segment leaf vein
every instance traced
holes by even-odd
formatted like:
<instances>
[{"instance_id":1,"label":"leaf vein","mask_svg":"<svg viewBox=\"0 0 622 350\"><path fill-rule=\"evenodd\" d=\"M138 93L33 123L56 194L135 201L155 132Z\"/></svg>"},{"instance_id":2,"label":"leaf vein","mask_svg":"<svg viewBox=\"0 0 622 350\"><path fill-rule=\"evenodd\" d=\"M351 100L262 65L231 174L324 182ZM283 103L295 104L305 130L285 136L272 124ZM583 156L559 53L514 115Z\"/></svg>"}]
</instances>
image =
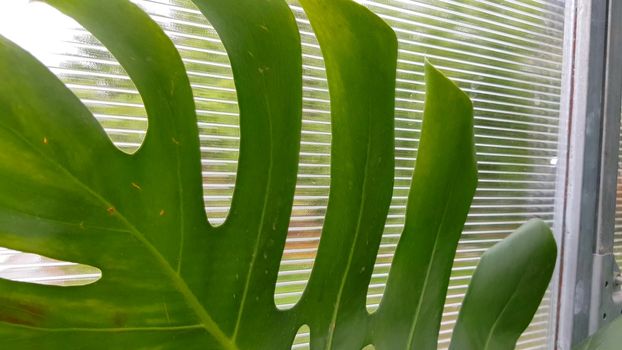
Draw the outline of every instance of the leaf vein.
<instances>
[{"instance_id":1,"label":"leaf vein","mask_svg":"<svg viewBox=\"0 0 622 350\"><path fill-rule=\"evenodd\" d=\"M258 236L254 245L249 271L246 277L239 310L236 318L236 322L232 338L234 344L236 341L245 307L246 302L248 295L250 282L251 280L257 258L259 246L266 216L266 207L267 209L270 191L267 189L264 195L260 223L258 227ZM272 116L270 103L266 95L263 93L264 102L266 106L268 116L267 117L268 127L271 144L272 147L273 136L272 123L271 124ZM273 159L272 150L269 154L267 183L269 187L272 181ZM265 90L266 89L265 80L261 79Z\"/></svg>"},{"instance_id":2,"label":"leaf vein","mask_svg":"<svg viewBox=\"0 0 622 350\"><path fill-rule=\"evenodd\" d=\"M418 324L419 317L423 301L425 297L426 289L429 282L433 263L436 255L438 242L439 242L440 234L444 224L448 211L449 204L451 201L451 196L453 192L453 186L451 186L448 192L448 200L446 200L436 234L431 256L426 270L426 274L420 296L417 304L417 308L412 320L412 324L410 329L408 341L406 349L412 349L414 344L413 344L416 327Z\"/></svg>"}]
</instances>

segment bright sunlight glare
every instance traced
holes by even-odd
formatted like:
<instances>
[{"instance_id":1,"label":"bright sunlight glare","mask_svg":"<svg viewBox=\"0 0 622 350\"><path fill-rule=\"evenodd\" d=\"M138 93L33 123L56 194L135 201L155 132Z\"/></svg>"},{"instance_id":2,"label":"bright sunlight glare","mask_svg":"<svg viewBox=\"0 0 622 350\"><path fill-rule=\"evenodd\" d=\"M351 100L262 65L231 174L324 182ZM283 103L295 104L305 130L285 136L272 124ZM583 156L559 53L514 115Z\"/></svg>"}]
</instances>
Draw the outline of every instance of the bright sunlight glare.
<instances>
[{"instance_id":1,"label":"bright sunlight glare","mask_svg":"<svg viewBox=\"0 0 622 350\"><path fill-rule=\"evenodd\" d=\"M60 55L69 53L71 46L66 42L72 38L72 29L79 27L76 22L45 3L26 0L0 0L0 35L7 38L28 51L48 66L57 66L62 60Z\"/></svg>"}]
</instances>

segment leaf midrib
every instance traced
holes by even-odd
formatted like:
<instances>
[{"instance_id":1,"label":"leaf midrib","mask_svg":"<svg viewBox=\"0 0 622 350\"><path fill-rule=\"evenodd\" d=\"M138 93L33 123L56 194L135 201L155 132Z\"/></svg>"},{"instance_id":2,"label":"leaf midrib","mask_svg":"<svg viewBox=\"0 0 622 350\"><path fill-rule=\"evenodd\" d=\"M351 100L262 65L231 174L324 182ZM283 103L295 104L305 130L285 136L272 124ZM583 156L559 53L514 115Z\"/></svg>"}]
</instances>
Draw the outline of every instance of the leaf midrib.
<instances>
[{"instance_id":1,"label":"leaf midrib","mask_svg":"<svg viewBox=\"0 0 622 350\"><path fill-rule=\"evenodd\" d=\"M437 246L439 241L441 230L444 226L445 218L446 218L454 187L452 185L449 189L447 198L449 198L445 203L441 217L438 227L436 231L435 239L431 256L429 260L428 265L426 270L426 274L417 305L416 311L413 317L406 349L412 349L414 344L413 343L415 334L419 319L419 315L421 310L422 304L425 297L427 286L430 278L432 267L437 251Z\"/></svg>"},{"instance_id":2,"label":"leaf midrib","mask_svg":"<svg viewBox=\"0 0 622 350\"><path fill-rule=\"evenodd\" d=\"M489 349L489 344L492 339L497 327L505 312L510 305L512 301L518 294L518 288L522 283L524 279L527 274L527 271L524 271L518 283L514 286L513 291L509 298L506 301L505 305L499 313L492 326L491 327L485 342L483 350Z\"/></svg>"},{"instance_id":3,"label":"leaf midrib","mask_svg":"<svg viewBox=\"0 0 622 350\"><path fill-rule=\"evenodd\" d=\"M180 228L180 239L179 246L178 259L176 271L177 274L180 274L181 269L183 260L184 247L185 241L185 214L184 207L183 203L185 199L184 197L185 193L183 184L181 183L181 179L180 158L180 154L179 145L176 145L175 150L175 156L176 170L179 198L180 196L179 202Z\"/></svg>"},{"instance_id":4,"label":"leaf midrib","mask_svg":"<svg viewBox=\"0 0 622 350\"><path fill-rule=\"evenodd\" d=\"M185 299L187 304L195 313L206 331L212 335L225 349L232 350L238 350L237 346L227 337L200 302L182 278L172 267L169 263L151 243L145 238L144 234L133 225L119 210L113 214L118 217L122 223L128 227L129 231L137 240L143 244L161 266L166 275L170 278L174 286L182 295ZM29 147L44 160L73 180L77 185L103 204L108 208L113 206L108 200L85 184L70 171L61 164L43 152L17 131L1 123L0 126L16 137Z\"/></svg>"},{"instance_id":5,"label":"leaf midrib","mask_svg":"<svg viewBox=\"0 0 622 350\"><path fill-rule=\"evenodd\" d=\"M340 282L337 298L331 319L326 349L331 349L333 342L336 326L336 321L340 307L346 280L351 267L354 253L356 247L356 243L360 234L364 208L366 203L366 194L371 151L372 136L371 117L369 117L367 128L368 134L366 148L366 154L363 177L362 192L360 197L361 199L355 232L349 252L346 268Z\"/></svg>"},{"instance_id":6,"label":"leaf midrib","mask_svg":"<svg viewBox=\"0 0 622 350\"><path fill-rule=\"evenodd\" d=\"M247 297L248 297L249 287L257 258L262 233L266 216L266 209L268 205L270 191L268 188L264 195L260 223L258 227L259 232L253 248L253 251L248 273L245 282L239 310L237 314L236 321L232 338L234 343L236 342L240 326L242 317L244 313ZM266 94L263 94L264 102L266 106L268 127L270 138L270 148L272 148L273 137L272 122L272 112L269 100ZM269 187L272 181L273 161L272 149L270 150L269 154L267 184ZM266 90L265 80L262 79L263 88Z\"/></svg>"}]
</instances>

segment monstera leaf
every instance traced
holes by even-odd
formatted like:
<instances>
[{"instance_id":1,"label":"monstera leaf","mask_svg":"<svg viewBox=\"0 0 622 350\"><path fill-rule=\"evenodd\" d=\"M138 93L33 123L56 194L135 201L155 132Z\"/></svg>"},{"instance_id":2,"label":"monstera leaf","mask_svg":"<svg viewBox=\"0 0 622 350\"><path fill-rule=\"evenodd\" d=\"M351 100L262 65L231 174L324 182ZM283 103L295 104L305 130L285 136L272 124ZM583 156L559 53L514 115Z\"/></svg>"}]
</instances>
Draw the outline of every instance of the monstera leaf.
<instances>
[{"instance_id":1,"label":"monstera leaf","mask_svg":"<svg viewBox=\"0 0 622 350\"><path fill-rule=\"evenodd\" d=\"M319 249L309 284L299 303L290 310L277 310L273 296L291 211L296 178L301 125L301 45L295 20L285 1L276 0L193 0L219 33L232 63L240 111L241 139L237 178L230 213L223 226L210 226L203 207L199 141L192 92L181 58L166 35L146 14L127 0L46 0L53 6L76 19L105 45L124 67L142 96L150 123L142 148L130 156L117 149L87 109L54 75L23 50L0 36L0 246L100 267L103 276L96 283L78 287L43 286L0 279L0 342L5 349L288 349L302 324L311 327L311 349L359 349L371 343L379 350L436 348L439 326L455 250L477 183L472 110L468 97L431 65L426 62L426 102L422 133L403 234L396 251L382 304L371 316L364 303L392 194L394 162L393 116L397 43L392 29L365 8L349 0L305 0L301 1L317 35L325 59L331 97L332 125L331 182L329 203ZM510 349L530 321L548 283L555 259L555 242L543 222L532 222L485 255L469 290L452 345L456 349Z\"/></svg>"}]
</instances>

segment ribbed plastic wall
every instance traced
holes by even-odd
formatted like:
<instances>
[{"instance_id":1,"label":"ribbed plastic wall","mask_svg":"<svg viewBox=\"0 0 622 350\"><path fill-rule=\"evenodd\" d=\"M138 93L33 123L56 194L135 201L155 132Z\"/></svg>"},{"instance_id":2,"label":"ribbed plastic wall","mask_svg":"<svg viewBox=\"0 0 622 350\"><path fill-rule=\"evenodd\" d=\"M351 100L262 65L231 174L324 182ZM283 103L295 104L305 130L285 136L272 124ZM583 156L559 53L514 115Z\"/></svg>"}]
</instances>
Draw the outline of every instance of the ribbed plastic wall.
<instances>
[{"instance_id":1,"label":"ribbed plastic wall","mask_svg":"<svg viewBox=\"0 0 622 350\"><path fill-rule=\"evenodd\" d=\"M539 217L552 224L553 216L560 97L564 4L559 0L379 0L362 2L392 26L399 37L399 54L396 102L396 167L394 196L368 296L369 310L374 310L381 299L392 256L402 230L405 206L419 140L423 102L423 60L426 56L470 95L475 105L475 128L480 178L479 185L455 260L443 318L438 348L447 348L458 310L472 273L482 253L529 218ZM236 95L228 59L216 33L189 0L136 0L170 35L184 59L194 91L201 133L206 211L213 225L221 223L227 215L235 178L239 131ZM320 49L302 9L292 1L291 7L298 20L303 42L304 79L304 118L298 183L287 246L281 266L275 301L282 309L293 305L304 290L320 237L329 188L330 122L330 102ZM54 55L42 57L96 115L117 145L129 153L138 148L147 127L145 111L132 83L113 57L88 33L72 24L65 45L58 46ZM0 250L0 276L43 283L74 284L92 280L96 272L82 267L7 250ZM519 342L518 349L545 349L548 340L549 316L548 294L534 320ZM308 329L299 332L294 349L307 348Z\"/></svg>"}]
</instances>

